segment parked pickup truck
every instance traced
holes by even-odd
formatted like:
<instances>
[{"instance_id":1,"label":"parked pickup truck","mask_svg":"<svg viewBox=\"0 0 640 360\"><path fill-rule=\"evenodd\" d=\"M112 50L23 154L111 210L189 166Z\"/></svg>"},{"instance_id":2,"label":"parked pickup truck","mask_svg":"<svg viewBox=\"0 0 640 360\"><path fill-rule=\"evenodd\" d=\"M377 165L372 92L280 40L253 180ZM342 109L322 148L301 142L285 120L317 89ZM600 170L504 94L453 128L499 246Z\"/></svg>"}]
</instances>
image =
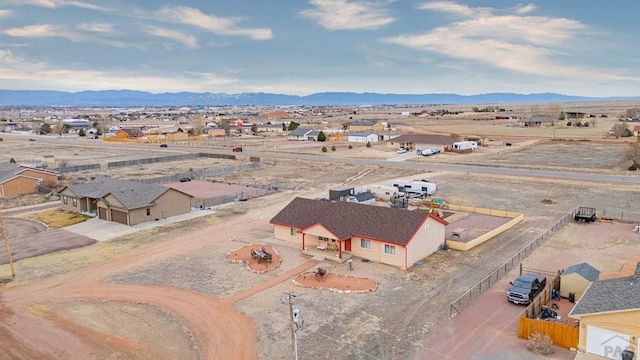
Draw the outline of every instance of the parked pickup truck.
<instances>
[{"instance_id":1,"label":"parked pickup truck","mask_svg":"<svg viewBox=\"0 0 640 360\"><path fill-rule=\"evenodd\" d=\"M507 292L507 300L516 304L530 304L539 293L542 292L546 285L546 277L542 275L532 274L521 274L514 282L510 282L511 286Z\"/></svg>"}]
</instances>

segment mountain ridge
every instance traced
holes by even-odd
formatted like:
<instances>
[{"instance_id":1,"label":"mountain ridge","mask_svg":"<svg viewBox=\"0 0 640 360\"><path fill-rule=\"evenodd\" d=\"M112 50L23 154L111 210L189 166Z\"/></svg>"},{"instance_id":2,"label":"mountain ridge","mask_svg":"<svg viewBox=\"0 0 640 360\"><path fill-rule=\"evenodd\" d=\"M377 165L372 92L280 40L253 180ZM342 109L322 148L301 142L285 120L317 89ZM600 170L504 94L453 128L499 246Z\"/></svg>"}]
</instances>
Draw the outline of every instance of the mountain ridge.
<instances>
[{"instance_id":1,"label":"mountain ridge","mask_svg":"<svg viewBox=\"0 0 640 360\"><path fill-rule=\"evenodd\" d=\"M640 100L640 96L632 97L591 97L566 95L555 93L535 93L529 94L507 93L490 93L470 95L462 95L451 93L409 94L377 93L371 92L360 93L350 92L324 92L302 96L259 92L234 94L202 92L174 92L154 93L143 91L122 89L124 90L88 90L76 92L70 92L51 90L0 90L0 106L113 106L198 106L274 106L371 105L413 105L499 104L602 101L631 100Z\"/></svg>"}]
</instances>

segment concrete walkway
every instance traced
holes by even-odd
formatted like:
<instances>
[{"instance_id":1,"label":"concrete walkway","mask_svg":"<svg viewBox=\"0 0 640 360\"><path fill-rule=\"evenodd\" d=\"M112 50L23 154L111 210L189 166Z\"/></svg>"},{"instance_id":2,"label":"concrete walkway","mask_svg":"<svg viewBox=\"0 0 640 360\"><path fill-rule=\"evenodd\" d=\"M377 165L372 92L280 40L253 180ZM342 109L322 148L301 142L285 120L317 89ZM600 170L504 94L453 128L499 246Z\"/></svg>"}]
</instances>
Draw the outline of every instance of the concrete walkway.
<instances>
[{"instance_id":1,"label":"concrete walkway","mask_svg":"<svg viewBox=\"0 0 640 360\"><path fill-rule=\"evenodd\" d=\"M211 210L203 210L170 217L156 221L152 221L130 226L111 221L94 218L81 223L65 227L65 230L94 239L98 241L103 241L108 240L133 233L140 231L170 224L208 215L216 213Z\"/></svg>"}]
</instances>

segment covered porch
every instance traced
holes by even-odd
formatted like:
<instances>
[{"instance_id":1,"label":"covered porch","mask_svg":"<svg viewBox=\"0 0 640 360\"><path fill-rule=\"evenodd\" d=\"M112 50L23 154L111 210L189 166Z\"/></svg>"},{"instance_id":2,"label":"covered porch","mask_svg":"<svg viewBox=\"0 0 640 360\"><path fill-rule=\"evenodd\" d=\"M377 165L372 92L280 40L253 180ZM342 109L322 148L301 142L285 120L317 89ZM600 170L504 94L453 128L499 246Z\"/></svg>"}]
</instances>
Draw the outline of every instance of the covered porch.
<instances>
[{"instance_id":1,"label":"covered porch","mask_svg":"<svg viewBox=\"0 0 640 360\"><path fill-rule=\"evenodd\" d=\"M319 235L303 231L301 235L302 237L302 247L303 253L316 257L334 261L343 262L351 258L351 238L345 239L336 239L325 235L327 234Z\"/></svg>"}]
</instances>

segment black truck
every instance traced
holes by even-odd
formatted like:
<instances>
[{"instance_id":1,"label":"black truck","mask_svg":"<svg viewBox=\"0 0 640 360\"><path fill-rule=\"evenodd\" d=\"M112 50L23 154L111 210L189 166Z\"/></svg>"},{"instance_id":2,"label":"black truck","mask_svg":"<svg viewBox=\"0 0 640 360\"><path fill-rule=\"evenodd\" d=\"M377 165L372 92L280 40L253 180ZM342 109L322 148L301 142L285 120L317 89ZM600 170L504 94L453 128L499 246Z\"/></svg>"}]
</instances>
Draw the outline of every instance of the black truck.
<instances>
[{"instance_id":1,"label":"black truck","mask_svg":"<svg viewBox=\"0 0 640 360\"><path fill-rule=\"evenodd\" d=\"M546 277L542 275L532 274L521 274L514 282L510 282L511 286L507 292L507 300L516 304L530 304L534 299L546 286Z\"/></svg>"},{"instance_id":2,"label":"black truck","mask_svg":"<svg viewBox=\"0 0 640 360\"><path fill-rule=\"evenodd\" d=\"M574 220L576 221L583 222L594 222L596 219L596 210L595 208L587 207L579 207L577 211L574 216Z\"/></svg>"}]
</instances>

